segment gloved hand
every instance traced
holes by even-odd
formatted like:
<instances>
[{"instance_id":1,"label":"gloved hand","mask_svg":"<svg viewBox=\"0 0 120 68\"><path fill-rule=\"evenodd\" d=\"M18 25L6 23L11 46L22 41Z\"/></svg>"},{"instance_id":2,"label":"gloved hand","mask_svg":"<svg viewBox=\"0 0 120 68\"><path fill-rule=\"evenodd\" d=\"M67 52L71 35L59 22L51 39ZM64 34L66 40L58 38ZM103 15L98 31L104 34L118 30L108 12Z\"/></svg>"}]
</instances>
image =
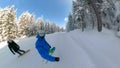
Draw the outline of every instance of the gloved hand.
<instances>
[{"instance_id":1,"label":"gloved hand","mask_svg":"<svg viewBox=\"0 0 120 68\"><path fill-rule=\"evenodd\" d=\"M55 57L55 61L57 62L61 59L59 57Z\"/></svg>"},{"instance_id":2,"label":"gloved hand","mask_svg":"<svg viewBox=\"0 0 120 68\"><path fill-rule=\"evenodd\" d=\"M55 51L55 47L51 48L50 47L49 52L52 53Z\"/></svg>"}]
</instances>

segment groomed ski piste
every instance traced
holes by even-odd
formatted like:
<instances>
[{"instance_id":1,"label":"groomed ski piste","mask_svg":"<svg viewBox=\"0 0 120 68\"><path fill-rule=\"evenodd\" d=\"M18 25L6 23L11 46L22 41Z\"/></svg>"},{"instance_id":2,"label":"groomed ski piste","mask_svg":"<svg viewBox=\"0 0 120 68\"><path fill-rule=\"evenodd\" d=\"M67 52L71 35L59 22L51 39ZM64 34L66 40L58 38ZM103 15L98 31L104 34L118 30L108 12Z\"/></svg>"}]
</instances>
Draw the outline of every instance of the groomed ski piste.
<instances>
[{"instance_id":1,"label":"groomed ski piste","mask_svg":"<svg viewBox=\"0 0 120 68\"><path fill-rule=\"evenodd\" d=\"M7 46L7 43L5 42L1 42L0 45L0 68L120 68L120 38L116 37L114 32L106 29L102 29L104 30L101 32L96 31L98 30L93 30L87 31L87 30L83 32L80 30L76 30L69 32L60 32L46 35L46 39L50 45L56 47L56 52L55 50L54 56L58 56L60 57L60 61L58 62L48 62L47 64L42 62L43 58L42 59L35 48L36 37L35 36L27 38L27 37L18 40L14 40L20 45L21 49L25 50L30 49L30 52L29 52L21 57L19 58L18 59L18 54L14 55L11 53Z\"/></svg>"}]
</instances>

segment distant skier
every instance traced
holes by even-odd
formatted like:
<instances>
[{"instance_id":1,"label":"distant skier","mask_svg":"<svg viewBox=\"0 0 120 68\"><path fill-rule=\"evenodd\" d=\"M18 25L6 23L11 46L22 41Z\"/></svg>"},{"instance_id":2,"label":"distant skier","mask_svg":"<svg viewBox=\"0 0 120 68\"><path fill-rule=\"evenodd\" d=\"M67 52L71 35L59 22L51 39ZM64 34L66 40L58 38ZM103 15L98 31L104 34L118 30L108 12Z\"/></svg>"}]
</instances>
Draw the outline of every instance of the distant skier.
<instances>
[{"instance_id":1,"label":"distant skier","mask_svg":"<svg viewBox=\"0 0 120 68\"><path fill-rule=\"evenodd\" d=\"M19 54L20 55L24 54L25 52L25 51L20 49L20 46L16 43L9 37L7 40L8 46L11 52L15 55L15 52ZM21 52L22 52L22 53L21 54Z\"/></svg>"},{"instance_id":2,"label":"distant skier","mask_svg":"<svg viewBox=\"0 0 120 68\"><path fill-rule=\"evenodd\" d=\"M49 54L51 47L47 42L45 39L45 33L42 29L41 31L39 31L36 37L37 38L38 38L35 45L36 45L36 48L39 53L41 56L42 57L47 60L53 62L57 61L56 62L60 61L59 60L59 57L56 57L52 56Z\"/></svg>"}]
</instances>

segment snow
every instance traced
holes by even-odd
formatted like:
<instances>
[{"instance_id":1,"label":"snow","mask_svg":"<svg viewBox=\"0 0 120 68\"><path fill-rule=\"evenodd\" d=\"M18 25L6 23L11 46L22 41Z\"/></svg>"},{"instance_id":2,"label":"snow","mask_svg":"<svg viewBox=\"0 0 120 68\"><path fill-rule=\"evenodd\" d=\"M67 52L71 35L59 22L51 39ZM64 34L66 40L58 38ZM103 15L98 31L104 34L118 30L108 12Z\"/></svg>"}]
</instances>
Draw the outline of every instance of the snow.
<instances>
[{"instance_id":1,"label":"snow","mask_svg":"<svg viewBox=\"0 0 120 68\"><path fill-rule=\"evenodd\" d=\"M46 35L46 39L49 43L51 46L55 46L56 48L56 52L55 50L54 56L59 56L60 58L60 62L49 62L46 64L42 62L43 58L42 59L35 48L35 43L36 39L34 36L29 38L23 38L18 40L14 40L21 46L21 49L28 50L26 49L30 49L30 52L29 52L23 56L19 58L17 56L19 55L14 55L11 53L6 45L7 45L6 42L0 44L0 46L2 46L0 50L0 68L120 68L120 39L116 37L112 31L105 29L104 28L102 32L97 32L97 30L94 30L81 32L81 30L76 30L66 33L67 32L62 32ZM4 48L3 46L4 43Z\"/></svg>"},{"instance_id":2,"label":"snow","mask_svg":"<svg viewBox=\"0 0 120 68\"><path fill-rule=\"evenodd\" d=\"M116 37L120 38L120 31L116 32L115 33Z\"/></svg>"}]
</instances>

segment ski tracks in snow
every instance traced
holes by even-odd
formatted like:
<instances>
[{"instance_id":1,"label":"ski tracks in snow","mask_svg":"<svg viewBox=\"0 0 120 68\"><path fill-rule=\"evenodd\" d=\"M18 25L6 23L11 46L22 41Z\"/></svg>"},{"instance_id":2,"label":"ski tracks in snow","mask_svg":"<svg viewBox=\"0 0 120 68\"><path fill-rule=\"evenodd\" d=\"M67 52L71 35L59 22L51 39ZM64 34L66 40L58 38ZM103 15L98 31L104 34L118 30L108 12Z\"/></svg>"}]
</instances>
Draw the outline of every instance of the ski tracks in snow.
<instances>
[{"instance_id":1,"label":"ski tracks in snow","mask_svg":"<svg viewBox=\"0 0 120 68\"><path fill-rule=\"evenodd\" d=\"M56 34L54 35L58 35L53 38L54 39L54 43L52 43L56 48L57 46L57 52L59 57L60 55L61 60L60 62L61 66L66 66L66 68L68 67L75 68L79 67L82 68L119 68L116 64L111 61L108 57L104 55L93 46L91 45L95 43L89 42L85 42L86 40L89 41L91 40L80 38L83 37L79 35L77 36L73 35L75 36L65 33L62 34ZM69 42L68 40L69 38ZM78 64L79 62L79 66ZM58 66L57 68L59 68ZM70 62L72 63L69 63Z\"/></svg>"},{"instance_id":2,"label":"ski tracks in snow","mask_svg":"<svg viewBox=\"0 0 120 68\"><path fill-rule=\"evenodd\" d=\"M81 36L79 35L73 36L73 35L67 35L70 36L71 40L73 40L75 44L76 43L76 46L79 46L79 48L81 48L83 52L86 54L87 57L88 57L88 60L90 60L92 66L93 65L93 67L92 68L119 68L118 65L117 65L111 61L109 58L110 58L102 54L101 52L94 48L94 46L92 46L92 44L95 44L91 42L90 40L87 39L83 39L84 37ZM86 41L89 41L89 42L86 42ZM88 68L90 68L89 66ZM82 38L82 39L81 38ZM85 55L84 55L85 56ZM87 61L87 60L86 60Z\"/></svg>"},{"instance_id":3,"label":"ski tracks in snow","mask_svg":"<svg viewBox=\"0 0 120 68\"><path fill-rule=\"evenodd\" d=\"M71 68L79 68L77 67L84 68L96 68L94 64L87 53L83 48L81 48L77 42L78 41L74 41L76 40L74 39L70 36L68 35L67 37L66 33L62 33L64 34L58 34L58 36L55 36L54 41L55 39L54 45L56 45L57 49L55 50L58 50L59 55L61 59L61 61L60 61L62 66L66 66L66 68L70 67ZM64 47L66 48L63 48ZM72 63L69 63L70 62Z\"/></svg>"}]
</instances>

